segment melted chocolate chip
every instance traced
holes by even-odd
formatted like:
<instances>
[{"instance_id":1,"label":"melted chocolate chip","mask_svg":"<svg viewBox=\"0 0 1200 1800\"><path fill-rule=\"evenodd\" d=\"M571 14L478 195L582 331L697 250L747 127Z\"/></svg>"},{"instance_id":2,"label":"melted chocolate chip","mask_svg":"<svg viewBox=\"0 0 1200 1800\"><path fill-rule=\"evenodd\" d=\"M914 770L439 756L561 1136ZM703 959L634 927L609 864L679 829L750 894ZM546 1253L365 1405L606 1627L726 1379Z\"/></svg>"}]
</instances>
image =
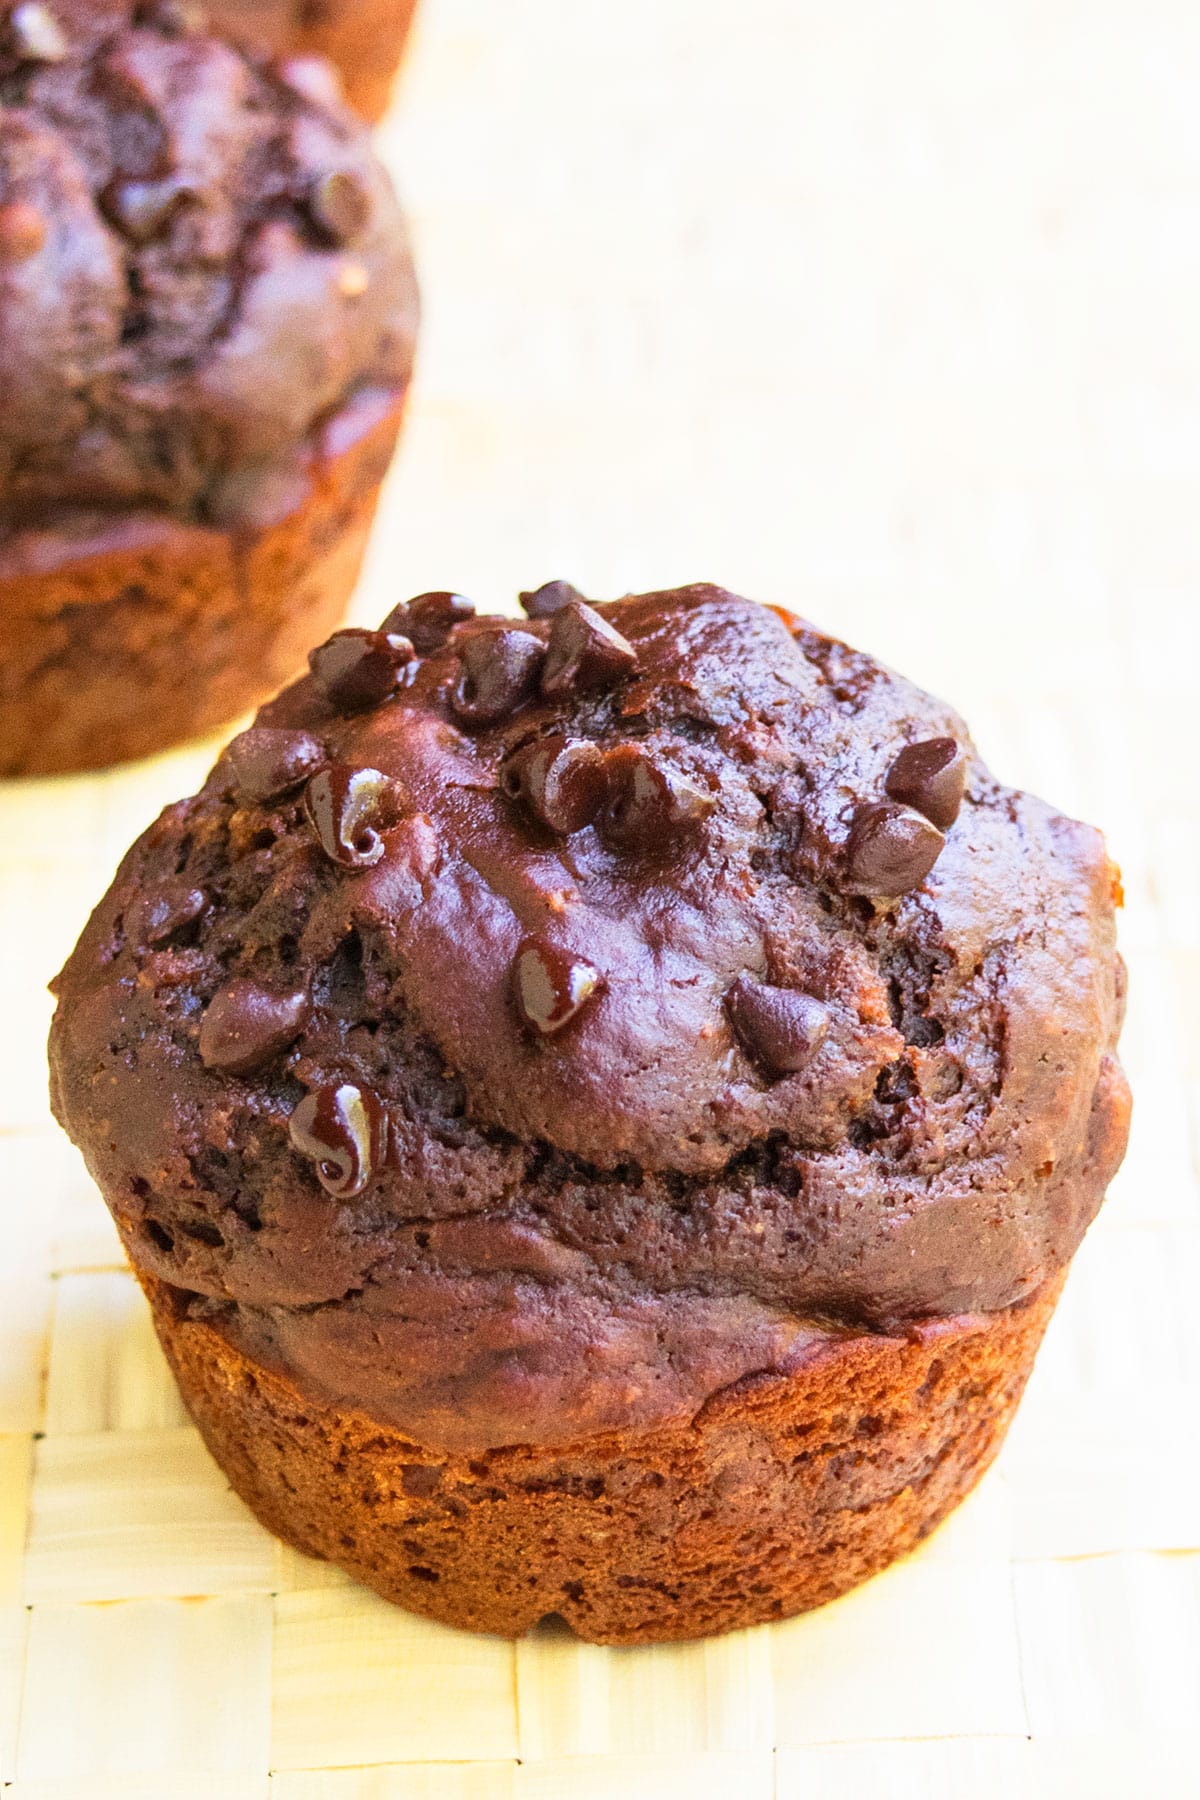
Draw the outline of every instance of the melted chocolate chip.
<instances>
[{"instance_id":1,"label":"melted chocolate chip","mask_svg":"<svg viewBox=\"0 0 1200 1800\"><path fill-rule=\"evenodd\" d=\"M166 883L138 896L127 911L125 917L126 934L132 943L138 946L157 946L167 943L174 935L195 922L203 913L207 904L206 895L200 890L180 880Z\"/></svg>"},{"instance_id":2,"label":"melted chocolate chip","mask_svg":"<svg viewBox=\"0 0 1200 1800\"><path fill-rule=\"evenodd\" d=\"M190 189L173 177L147 181L116 179L107 185L101 194L101 205L106 215L131 242L140 245L148 243L164 233L180 206L192 198Z\"/></svg>"},{"instance_id":3,"label":"melted chocolate chip","mask_svg":"<svg viewBox=\"0 0 1200 1800\"><path fill-rule=\"evenodd\" d=\"M966 780L967 758L962 748L953 737L940 737L909 745L898 754L889 768L884 788L891 798L915 808L944 832L954 823L960 808Z\"/></svg>"},{"instance_id":4,"label":"melted chocolate chip","mask_svg":"<svg viewBox=\"0 0 1200 1800\"><path fill-rule=\"evenodd\" d=\"M308 211L319 232L333 245L342 246L352 243L364 233L371 216L371 199L369 191L360 177L352 172L337 170L324 173L314 184L308 196Z\"/></svg>"},{"instance_id":5,"label":"melted chocolate chip","mask_svg":"<svg viewBox=\"0 0 1200 1800\"><path fill-rule=\"evenodd\" d=\"M556 833L570 834L595 821L607 797L604 757L596 743L554 735L524 746L506 758L500 769L500 785L509 798L522 803L543 824Z\"/></svg>"},{"instance_id":6,"label":"melted chocolate chip","mask_svg":"<svg viewBox=\"0 0 1200 1800\"><path fill-rule=\"evenodd\" d=\"M514 992L519 1012L526 1023L544 1035L554 1034L571 1022L603 987L603 978L591 964L551 944L540 936L525 939L519 948L513 967Z\"/></svg>"},{"instance_id":7,"label":"melted chocolate chip","mask_svg":"<svg viewBox=\"0 0 1200 1800\"><path fill-rule=\"evenodd\" d=\"M597 824L604 841L620 849L650 854L671 849L678 838L696 828L714 809L716 800L679 773L656 761L643 749L634 745L622 745L608 752L604 760L609 800Z\"/></svg>"},{"instance_id":8,"label":"melted chocolate chip","mask_svg":"<svg viewBox=\"0 0 1200 1800\"><path fill-rule=\"evenodd\" d=\"M775 1078L798 1072L809 1062L825 1038L829 1028L829 1013L822 1003L804 992L765 985L743 974L733 985L726 996L726 1007L732 1028L747 1055L763 1072Z\"/></svg>"},{"instance_id":9,"label":"melted chocolate chip","mask_svg":"<svg viewBox=\"0 0 1200 1800\"><path fill-rule=\"evenodd\" d=\"M463 595L447 591L435 591L421 594L393 608L382 623L381 630L386 633L404 633L422 656L434 653L446 644L454 627L475 617L475 605Z\"/></svg>"},{"instance_id":10,"label":"melted chocolate chip","mask_svg":"<svg viewBox=\"0 0 1200 1800\"><path fill-rule=\"evenodd\" d=\"M400 686L402 669L414 659L415 651L412 642L405 636L352 628L337 632L310 653L308 661L315 682L332 704L343 712L366 710L379 705Z\"/></svg>"},{"instance_id":11,"label":"melted chocolate chip","mask_svg":"<svg viewBox=\"0 0 1200 1800\"><path fill-rule=\"evenodd\" d=\"M316 738L303 731L264 727L251 727L234 738L226 748L225 755L238 789L245 797L261 803L277 800L297 788L324 765L327 759L325 750Z\"/></svg>"},{"instance_id":12,"label":"melted chocolate chip","mask_svg":"<svg viewBox=\"0 0 1200 1800\"><path fill-rule=\"evenodd\" d=\"M37 0L24 0L12 8L8 21L8 36L13 51L23 61L41 64L51 64L63 61L70 51L67 37L51 9Z\"/></svg>"},{"instance_id":13,"label":"melted chocolate chip","mask_svg":"<svg viewBox=\"0 0 1200 1800\"><path fill-rule=\"evenodd\" d=\"M336 1199L350 1199L363 1192L386 1153L387 1117L380 1099L372 1090L345 1083L320 1087L301 1100L289 1119L289 1138L295 1150L316 1164L316 1174L322 1186Z\"/></svg>"},{"instance_id":14,"label":"melted chocolate chip","mask_svg":"<svg viewBox=\"0 0 1200 1800\"><path fill-rule=\"evenodd\" d=\"M572 585L566 581L556 580L544 584L536 590L521 592L518 597L520 604L528 617L535 619L546 619L552 617L569 605L586 605L586 598Z\"/></svg>"},{"instance_id":15,"label":"melted chocolate chip","mask_svg":"<svg viewBox=\"0 0 1200 1800\"><path fill-rule=\"evenodd\" d=\"M541 683L542 693L548 697L606 688L631 674L637 666L637 655L632 645L591 607L579 601L572 601L553 613Z\"/></svg>"},{"instance_id":16,"label":"melted chocolate chip","mask_svg":"<svg viewBox=\"0 0 1200 1800\"><path fill-rule=\"evenodd\" d=\"M847 844L847 863L850 889L874 897L895 898L920 885L933 867L945 843L944 836L929 819L912 808L888 802L860 804L854 815Z\"/></svg>"},{"instance_id":17,"label":"melted chocolate chip","mask_svg":"<svg viewBox=\"0 0 1200 1800\"><path fill-rule=\"evenodd\" d=\"M286 993L273 992L248 979L233 978L217 991L204 1014L199 1033L199 1054L206 1068L234 1074L246 1074L269 1062L290 1046L304 1025L309 1012L309 999L303 990Z\"/></svg>"},{"instance_id":18,"label":"melted chocolate chip","mask_svg":"<svg viewBox=\"0 0 1200 1800\"><path fill-rule=\"evenodd\" d=\"M546 652L540 639L518 628L496 632L479 632L466 638L462 648L462 670L449 699L453 710L464 722L481 725L494 723L514 712L534 694Z\"/></svg>"},{"instance_id":19,"label":"melted chocolate chip","mask_svg":"<svg viewBox=\"0 0 1200 1800\"><path fill-rule=\"evenodd\" d=\"M305 809L323 851L341 867L355 869L372 867L384 854L383 830L396 821L396 798L393 783L379 770L336 764L320 771L307 782L304 798Z\"/></svg>"},{"instance_id":20,"label":"melted chocolate chip","mask_svg":"<svg viewBox=\"0 0 1200 1800\"><path fill-rule=\"evenodd\" d=\"M15 200L0 206L0 260L11 264L25 261L40 253L46 242L46 221L37 208L27 202Z\"/></svg>"}]
</instances>

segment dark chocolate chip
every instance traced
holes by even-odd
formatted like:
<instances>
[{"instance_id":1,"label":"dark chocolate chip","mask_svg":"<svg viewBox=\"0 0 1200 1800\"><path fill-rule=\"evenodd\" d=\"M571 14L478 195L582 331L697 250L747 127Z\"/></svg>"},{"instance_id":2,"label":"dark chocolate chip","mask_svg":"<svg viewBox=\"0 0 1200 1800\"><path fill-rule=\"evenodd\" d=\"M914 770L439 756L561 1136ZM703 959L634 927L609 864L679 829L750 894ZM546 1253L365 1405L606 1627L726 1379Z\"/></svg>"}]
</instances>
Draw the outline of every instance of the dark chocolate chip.
<instances>
[{"instance_id":1,"label":"dark chocolate chip","mask_svg":"<svg viewBox=\"0 0 1200 1800\"><path fill-rule=\"evenodd\" d=\"M365 182L356 174L350 171L336 170L325 173L315 181L308 197L308 210L313 221L322 235L333 245L342 246L352 243L362 235L371 217L371 197Z\"/></svg>"},{"instance_id":2,"label":"dark chocolate chip","mask_svg":"<svg viewBox=\"0 0 1200 1800\"><path fill-rule=\"evenodd\" d=\"M372 867L384 854L383 830L396 821L397 808L394 784L377 769L336 764L319 771L306 783L304 806L322 849L339 866L354 869Z\"/></svg>"},{"instance_id":3,"label":"dark chocolate chip","mask_svg":"<svg viewBox=\"0 0 1200 1800\"><path fill-rule=\"evenodd\" d=\"M809 1062L825 1038L829 1028L829 1014L824 1004L804 992L765 985L745 975L738 978L726 995L726 1007L733 1030L747 1055L767 1074L775 1078L797 1072Z\"/></svg>"},{"instance_id":4,"label":"dark chocolate chip","mask_svg":"<svg viewBox=\"0 0 1200 1800\"><path fill-rule=\"evenodd\" d=\"M234 738L226 748L225 754L238 789L245 797L258 802L273 802L296 789L326 763L327 755L321 743L307 732L267 727L251 727Z\"/></svg>"},{"instance_id":5,"label":"dark chocolate chip","mask_svg":"<svg viewBox=\"0 0 1200 1800\"><path fill-rule=\"evenodd\" d=\"M573 601L553 613L541 683L542 693L549 697L605 688L630 675L637 666L637 655L632 645L591 607L580 601Z\"/></svg>"},{"instance_id":6,"label":"dark chocolate chip","mask_svg":"<svg viewBox=\"0 0 1200 1800\"><path fill-rule=\"evenodd\" d=\"M546 652L541 640L520 628L495 632L478 632L467 637L462 646L462 669L449 700L455 713L468 724L493 724L515 711L534 694Z\"/></svg>"},{"instance_id":7,"label":"dark chocolate chip","mask_svg":"<svg viewBox=\"0 0 1200 1800\"><path fill-rule=\"evenodd\" d=\"M62 62L69 53L68 40L58 20L50 8L36 0L23 0L12 8L8 21L8 35L13 51L23 61L41 64L52 64Z\"/></svg>"},{"instance_id":8,"label":"dark chocolate chip","mask_svg":"<svg viewBox=\"0 0 1200 1800\"><path fill-rule=\"evenodd\" d=\"M915 808L942 830L948 830L958 815L964 791L967 768L966 753L953 737L940 737L909 745L899 752L889 768L884 788L891 798Z\"/></svg>"},{"instance_id":9,"label":"dark chocolate chip","mask_svg":"<svg viewBox=\"0 0 1200 1800\"><path fill-rule=\"evenodd\" d=\"M107 184L101 195L101 205L106 215L131 242L140 245L148 243L165 232L179 208L193 197L190 188L172 176L154 180L115 179Z\"/></svg>"},{"instance_id":10,"label":"dark chocolate chip","mask_svg":"<svg viewBox=\"0 0 1200 1800\"><path fill-rule=\"evenodd\" d=\"M205 1013L199 1030L199 1053L206 1068L242 1075L263 1066L289 1047L304 1026L310 1007L305 991L274 992L253 981L234 977L216 992Z\"/></svg>"},{"instance_id":11,"label":"dark chocolate chip","mask_svg":"<svg viewBox=\"0 0 1200 1800\"><path fill-rule=\"evenodd\" d=\"M335 707L344 712L365 710L380 705L400 686L402 669L414 659L415 651L412 643L406 636L352 628L337 632L310 653L308 660L316 684Z\"/></svg>"},{"instance_id":12,"label":"dark chocolate chip","mask_svg":"<svg viewBox=\"0 0 1200 1800\"><path fill-rule=\"evenodd\" d=\"M335 1199L350 1199L363 1192L386 1153L387 1117L382 1102L372 1090L345 1083L319 1087L301 1100L289 1119L289 1137L294 1148L315 1163L317 1178Z\"/></svg>"},{"instance_id":13,"label":"dark chocolate chip","mask_svg":"<svg viewBox=\"0 0 1200 1800\"><path fill-rule=\"evenodd\" d=\"M165 883L138 896L127 910L125 916L126 935L135 946L157 946L167 943L175 934L196 921L204 911L207 903L205 893L180 880Z\"/></svg>"},{"instance_id":14,"label":"dark chocolate chip","mask_svg":"<svg viewBox=\"0 0 1200 1800\"><path fill-rule=\"evenodd\" d=\"M595 743L554 735L521 747L506 758L500 769L500 785L509 798L523 803L539 821L557 833L570 834L595 821L605 802L608 792L603 753Z\"/></svg>"},{"instance_id":15,"label":"dark chocolate chip","mask_svg":"<svg viewBox=\"0 0 1200 1800\"><path fill-rule=\"evenodd\" d=\"M527 616L534 619L546 619L552 617L569 605L587 605L586 598L570 582L556 580L544 584L536 590L520 592L518 599Z\"/></svg>"},{"instance_id":16,"label":"dark chocolate chip","mask_svg":"<svg viewBox=\"0 0 1200 1800\"><path fill-rule=\"evenodd\" d=\"M514 991L519 1012L526 1023L544 1035L554 1034L570 1023L603 987L603 978L590 963L551 944L541 937L529 937L521 943L513 967Z\"/></svg>"},{"instance_id":17,"label":"dark chocolate chip","mask_svg":"<svg viewBox=\"0 0 1200 1800\"><path fill-rule=\"evenodd\" d=\"M23 262L40 253L46 242L46 222L40 211L28 202L14 200L0 206L0 261L12 264Z\"/></svg>"},{"instance_id":18,"label":"dark chocolate chip","mask_svg":"<svg viewBox=\"0 0 1200 1800\"><path fill-rule=\"evenodd\" d=\"M646 853L670 850L678 838L699 826L713 811L716 801L681 774L658 762L638 745L622 745L608 752L604 758L609 800L597 824L602 840L620 849Z\"/></svg>"},{"instance_id":19,"label":"dark chocolate chip","mask_svg":"<svg viewBox=\"0 0 1200 1800\"><path fill-rule=\"evenodd\" d=\"M393 608L381 625L381 630L386 633L401 633L407 636L420 654L427 655L437 651L446 644L454 627L474 617L475 608L472 602L462 595L447 591L434 591L421 594Z\"/></svg>"},{"instance_id":20,"label":"dark chocolate chip","mask_svg":"<svg viewBox=\"0 0 1200 1800\"><path fill-rule=\"evenodd\" d=\"M861 804L855 811L847 843L847 864L850 889L868 896L896 898L918 886L930 872L946 842L943 835L932 822L917 810L888 801Z\"/></svg>"}]
</instances>

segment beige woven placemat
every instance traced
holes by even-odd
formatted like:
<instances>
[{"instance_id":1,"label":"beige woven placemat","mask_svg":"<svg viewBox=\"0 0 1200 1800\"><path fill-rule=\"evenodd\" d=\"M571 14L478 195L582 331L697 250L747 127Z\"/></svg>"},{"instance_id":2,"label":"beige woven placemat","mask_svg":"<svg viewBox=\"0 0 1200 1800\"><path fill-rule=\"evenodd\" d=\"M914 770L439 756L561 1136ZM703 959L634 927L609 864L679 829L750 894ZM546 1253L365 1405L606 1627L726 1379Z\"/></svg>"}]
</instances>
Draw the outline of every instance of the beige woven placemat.
<instances>
[{"instance_id":1,"label":"beige woven placemat","mask_svg":"<svg viewBox=\"0 0 1200 1800\"><path fill-rule=\"evenodd\" d=\"M427 0L416 52L385 142L412 204L425 276L427 326L418 394L357 612L370 620L401 594L453 582L490 605L559 573L597 594L708 577L805 610L959 701L996 769L1105 824L1126 873L1131 1006L1125 1044L1138 1107L1130 1159L1080 1255L1001 1465L920 1554L819 1615L702 1645L612 1653L546 1634L512 1647L406 1617L272 1541L231 1496L184 1418L103 1208L45 1106L46 984L133 833L204 771L204 750L111 776L0 792L0 1776L13 1800L427 1800L819 1800L825 1796L1185 1796L1200 1791L1200 1331L1200 853L1196 806L1200 262L1198 258L1200 13L1184 3L816 4L816 0L607 0L602 8L542 0Z\"/></svg>"}]
</instances>

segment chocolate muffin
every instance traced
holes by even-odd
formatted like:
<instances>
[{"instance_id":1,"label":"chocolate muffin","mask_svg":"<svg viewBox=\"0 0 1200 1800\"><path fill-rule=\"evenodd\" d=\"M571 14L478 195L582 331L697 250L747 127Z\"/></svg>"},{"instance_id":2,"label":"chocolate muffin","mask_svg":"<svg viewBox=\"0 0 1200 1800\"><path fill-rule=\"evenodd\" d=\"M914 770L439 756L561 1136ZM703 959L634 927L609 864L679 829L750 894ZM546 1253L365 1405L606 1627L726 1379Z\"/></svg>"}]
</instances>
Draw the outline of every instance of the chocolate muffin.
<instances>
[{"instance_id":1,"label":"chocolate muffin","mask_svg":"<svg viewBox=\"0 0 1200 1800\"><path fill-rule=\"evenodd\" d=\"M412 363L417 301L408 244L392 190L361 126L334 100L316 96L307 64L299 84L157 9L105 32L73 30L71 11L26 2L7 8L0 31L0 775L39 773L107 764L218 726L293 675L311 641L338 621L355 579L381 480L395 442Z\"/></svg>"},{"instance_id":2,"label":"chocolate muffin","mask_svg":"<svg viewBox=\"0 0 1200 1800\"><path fill-rule=\"evenodd\" d=\"M51 1044L54 1106L113 1210L189 1408L229 1479L271 1529L415 1610L483 1631L515 1635L550 1613L599 1643L684 1638L780 1617L835 1597L925 1536L972 1485L1000 1445L1069 1262L1123 1153L1130 1103L1114 1050L1124 995L1114 933L1115 871L1096 832L993 780L956 714L873 661L784 614L705 585L594 606L555 582L525 597L527 621L481 616L450 592L399 604L377 632L342 631L224 753L200 794L168 809L131 850L60 978Z\"/></svg>"},{"instance_id":3,"label":"chocolate muffin","mask_svg":"<svg viewBox=\"0 0 1200 1800\"><path fill-rule=\"evenodd\" d=\"M97 41L123 25L152 20L180 31L211 33L229 40L259 59L295 60L298 74L301 59L326 59L333 67L312 77L327 88L332 81L357 113L374 123L385 112L416 9L416 0L45 0L33 10L50 12L57 24L75 37L85 36Z\"/></svg>"}]
</instances>

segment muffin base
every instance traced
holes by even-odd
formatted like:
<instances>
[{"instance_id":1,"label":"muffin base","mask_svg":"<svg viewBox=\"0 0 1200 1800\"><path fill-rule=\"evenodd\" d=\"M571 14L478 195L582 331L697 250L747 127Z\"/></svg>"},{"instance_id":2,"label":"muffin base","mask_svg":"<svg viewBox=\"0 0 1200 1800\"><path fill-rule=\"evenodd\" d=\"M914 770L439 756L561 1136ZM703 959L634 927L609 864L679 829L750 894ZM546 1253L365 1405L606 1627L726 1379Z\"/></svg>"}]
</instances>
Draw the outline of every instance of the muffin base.
<instances>
[{"instance_id":1,"label":"muffin base","mask_svg":"<svg viewBox=\"0 0 1200 1800\"><path fill-rule=\"evenodd\" d=\"M795 1374L749 1378L712 1398L696 1416L645 1432L597 1436L559 1447L513 1446L469 1456L446 1456L352 1409L313 1404L285 1377L247 1358L209 1321L187 1318L187 1296L141 1273L161 1342L192 1417L235 1489L270 1530L296 1548L337 1564L393 1602L457 1627L517 1637L548 1615L558 1615L584 1640L610 1645L685 1640L785 1617L831 1601L923 1540L974 1485L1000 1446L1062 1285L1060 1276L1005 1313L918 1323L907 1337L858 1336L833 1339Z\"/></svg>"},{"instance_id":2,"label":"muffin base","mask_svg":"<svg viewBox=\"0 0 1200 1800\"><path fill-rule=\"evenodd\" d=\"M275 523L252 529L215 529L148 512L80 521L48 531L21 530L0 546L0 776L42 775L92 769L155 752L224 726L295 675L307 651L341 620L357 578L381 483L400 428L404 396L395 394L385 405L346 409L327 429L337 448L315 456L303 499Z\"/></svg>"}]
</instances>

